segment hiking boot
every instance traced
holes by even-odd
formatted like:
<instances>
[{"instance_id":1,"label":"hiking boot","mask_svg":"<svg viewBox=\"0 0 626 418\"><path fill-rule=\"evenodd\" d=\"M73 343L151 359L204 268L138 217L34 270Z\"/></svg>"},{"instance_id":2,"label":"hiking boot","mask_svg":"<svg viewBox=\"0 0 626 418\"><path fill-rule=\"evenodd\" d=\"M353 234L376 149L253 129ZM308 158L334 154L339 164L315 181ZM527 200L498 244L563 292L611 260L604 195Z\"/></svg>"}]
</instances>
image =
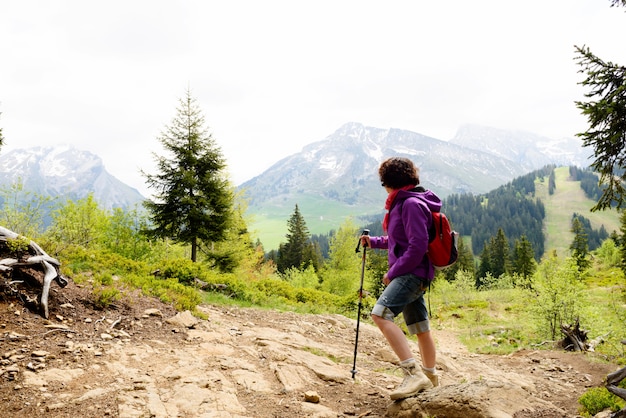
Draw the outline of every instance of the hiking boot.
<instances>
[{"instance_id":1,"label":"hiking boot","mask_svg":"<svg viewBox=\"0 0 626 418\"><path fill-rule=\"evenodd\" d=\"M439 386L439 374L435 372L434 373L426 370L425 370L422 365L422 371L426 377L430 380L434 388Z\"/></svg>"},{"instance_id":2,"label":"hiking boot","mask_svg":"<svg viewBox=\"0 0 626 418\"><path fill-rule=\"evenodd\" d=\"M406 398L416 394L423 390L433 387L433 383L431 381L420 369L416 363L413 363L407 366L401 366L405 376L403 382L390 394L391 400L397 400Z\"/></svg>"}]
</instances>

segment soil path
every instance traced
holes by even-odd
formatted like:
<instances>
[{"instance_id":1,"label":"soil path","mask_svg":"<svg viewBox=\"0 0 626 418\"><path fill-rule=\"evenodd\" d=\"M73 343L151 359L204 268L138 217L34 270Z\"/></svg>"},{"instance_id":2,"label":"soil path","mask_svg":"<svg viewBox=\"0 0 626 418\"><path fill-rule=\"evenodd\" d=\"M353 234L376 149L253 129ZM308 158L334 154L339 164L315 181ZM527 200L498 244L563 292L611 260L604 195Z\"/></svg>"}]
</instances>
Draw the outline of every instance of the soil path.
<instances>
[{"instance_id":1,"label":"soil path","mask_svg":"<svg viewBox=\"0 0 626 418\"><path fill-rule=\"evenodd\" d=\"M14 301L0 299L0 417L282 417L381 417L389 414L389 391L401 380L392 355L377 329L361 321L355 379L351 376L356 322L339 315L308 315L249 308L201 306L206 320L175 312L172 308L152 299L136 295L106 311L93 310L87 290L71 285L54 293L51 305L51 319L45 320ZM585 355L554 351L520 351L506 357L470 354L451 331L435 330L442 387L483 380L510 382L523 389L521 399L509 399L512 405L526 405L537 399L545 408L526 413L522 410L508 416L576 416L578 407L576 400L589 386L597 386L614 367L594 361Z\"/></svg>"}]
</instances>

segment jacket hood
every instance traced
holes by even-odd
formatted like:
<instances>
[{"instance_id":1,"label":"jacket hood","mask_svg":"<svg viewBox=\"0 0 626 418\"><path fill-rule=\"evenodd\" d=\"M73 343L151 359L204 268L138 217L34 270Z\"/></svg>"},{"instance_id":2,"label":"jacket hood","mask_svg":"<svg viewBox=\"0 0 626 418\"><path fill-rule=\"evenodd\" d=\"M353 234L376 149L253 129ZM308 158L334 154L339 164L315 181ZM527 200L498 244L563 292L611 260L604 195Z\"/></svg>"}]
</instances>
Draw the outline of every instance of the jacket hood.
<instances>
[{"instance_id":1,"label":"jacket hood","mask_svg":"<svg viewBox=\"0 0 626 418\"><path fill-rule=\"evenodd\" d=\"M440 212L442 205L442 201L433 191L427 190L420 186L418 186L410 191L400 190L397 195L396 198L397 201L401 201L405 200L410 197L416 197L423 201L428 207L432 212Z\"/></svg>"}]
</instances>

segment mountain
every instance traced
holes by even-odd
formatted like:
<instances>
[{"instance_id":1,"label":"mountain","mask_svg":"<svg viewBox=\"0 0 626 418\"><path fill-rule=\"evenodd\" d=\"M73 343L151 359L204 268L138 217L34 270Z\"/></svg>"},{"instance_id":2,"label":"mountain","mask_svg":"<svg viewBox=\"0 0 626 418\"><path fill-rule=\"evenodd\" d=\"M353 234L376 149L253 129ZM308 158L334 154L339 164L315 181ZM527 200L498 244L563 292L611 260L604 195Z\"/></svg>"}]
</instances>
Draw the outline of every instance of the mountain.
<instances>
[{"instance_id":1,"label":"mountain","mask_svg":"<svg viewBox=\"0 0 626 418\"><path fill-rule=\"evenodd\" d=\"M279 161L263 173L239 186L249 201L248 213L253 217L252 226L264 232L258 234L267 249L276 248L278 243L284 240L287 221L297 204L311 233L324 233L336 228L348 217L364 220L382 214L386 194L378 179L377 170L381 160L391 156L409 157L418 165L422 184L442 197L455 193L485 193L517 177L549 164L588 166L588 157L577 140L554 140L530 133L501 130L469 125L462 127L452 141L445 141L406 130L368 127L358 123L347 123L325 139L305 146L302 151Z\"/></svg>"},{"instance_id":2,"label":"mountain","mask_svg":"<svg viewBox=\"0 0 626 418\"><path fill-rule=\"evenodd\" d=\"M552 164L563 166L571 166L586 167L590 165L591 151L582 147L582 143L579 139L570 138L552 139L528 132L520 131L514 131L474 125L464 125L458 131L450 143L460 146L485 151L495 156L519 163L527 172Z\"/></svg>"},{"instance_id":3,"label":"mountain","mask_svg":"<svg viewBox=\"0 0 626 418\"><path fill-rule=\"evenodd\" d=\"M0 155L0 187L8 187L21 179L25 190L42 196L46 196L77 200L85 197L92 193L95 199L103 208L110 209L116 207L125 209L133 207L146 199L137 190L127 185L108 173L99 157L86 151L82 151L69 146L60 146L56 147L37 147L26 149L17 149Z\"/></svg>"}]
</instances>

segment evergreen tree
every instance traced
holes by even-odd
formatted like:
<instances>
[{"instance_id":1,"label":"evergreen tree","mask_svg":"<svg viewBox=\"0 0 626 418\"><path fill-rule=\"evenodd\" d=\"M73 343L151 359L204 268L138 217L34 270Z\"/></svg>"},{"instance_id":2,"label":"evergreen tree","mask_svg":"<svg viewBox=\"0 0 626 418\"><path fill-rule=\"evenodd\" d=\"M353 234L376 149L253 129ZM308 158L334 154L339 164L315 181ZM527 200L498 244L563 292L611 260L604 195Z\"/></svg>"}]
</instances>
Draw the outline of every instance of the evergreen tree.
<instances>
[{"instance_id":1,"label":"evergreen tree","mask_svg":"<svg viewBox=\"0 0 626 418\"><path fill-rule=\"evenodd\" d=\"M591 90L584 95L590 100L587 102L577 101L576 105L588 119L589 128L586 132L576 135L583 139L583 146L592 148L595 159L591 167L600 174L600 183L606 185L600 198L591 211L606 209L616 204L618 208L623 208L626 195L625 183L626 176L626 67L607 62L592 54L589 48L576 46L576 50L578 54L577 63L582 67L580 71L586 73L586 79L580 83ZM615 1L615 5L620 3Z\"/></svg>"},{"instance_id":2,"label":"evergreen tree","mask_svg":"<svg viewBox=\"0 0 626 418\"><path fill-rule=\"evenodd\" d=\"M145 206L150 211L153 227L150 232L156 236L173 238L176 242L191 244L191 260L195 262L200 241L220 241L224 239L229 225L233 197L225 173L226 163L217 144L205 126L204 117L191 94L188 90L186 97L180 100L176 116L172 122L158 138L168 154L167 156L155 156L158 174L149 174L143 173L147 180L148 186L156 190L156 201L146 201Z\"/></svg>"},{"instance_id":3,"label":"evergreen tree","mask_svg":"<svg viewBox=\"0 0 626 418\"><path fill-rule=\"evenodd\" d=\"M554 170L552 170L549 176L548 189L549 195L553 195L555 191L556 187L556 178Z\"/></svg>"},{"instance_id":4,"label":"evergreen tree","mask_svg":"<svg viewBox=\"0 0 626 418\"><path fill-rule=\"evenodd\" d=\"M300 212L298 205L296 203L294 211L288 222L288 232L286 235L287 242L279 245L277 268L279 272L283 273L288 269L294 267L298 269L304 269L314 262L312 254L309 232L304 219Z\"/></svg>"},{"instance_id":5,"label":"evergreen tree","mask_svg":"<svg viewBox=\"0 0 626 418\"><path fill-rule=\"evenodd\" d=\"M522 281L523 282L518 284L525 288L532 288L531 280L537 266L537 264L534 258L534 251L530 242L524 234L520 239L515 241L513 256L513 273L515 273L521 277Z\"/></svg>"},{"instance_id":6,"label":"evergreen tree","mask_svg":"<svg viewBox=\"0 0 626 418\"><path fill-rule=\"evenodd\" d=\"M459 271L464 271L468 272L473 276L475 272L475 267L473 255L470 249L466 245L461 235L458 240L458 259L456 263L452 266L444 270L443 273L445 279L450 282L454 281L456 277L456 273Z\"/></svg>"},{"instance_id":7,"label":"evergreen tree","mask_svg":"<svg viewBox=\"0 0 626 418\"><path fill-rule=\"evenodd\" d=\"M575 236L570 248L572 255L578 267L579 272L582 272L588 268L591 264L587 254L589 254L587 236L584 230L583 226L578 217L573 217L571 233L572 231Z\"/></svg>"},{"instance_id":8,"label":"evergreen tree","mask_svg":"<svg viewBox=\"0 0 626 418\"><path fill-rule=\"evenodd\" d=\"M253 269L257 267L262 259L262 249L257 253L258 246L253 244L244 218L245 208L245 204L241 199L237 199L239 203L234 205L230 217L229 227L225 232L225 238L209 248L203 249L207 263L217 268L222 272L232 272L238 267L242 265L247 265Z\"/></svg>"},{"instance_id":9,"label":"evergreen tree","mask_svg":"<svg viewBox=\"0 0 626 418\"><path fill-rule=\"evenodd\" d=\"M509 256L510 250L508 241L502 228L499 228L496 237L492 238L490 255L491 257L490 263L491 269L491 273L494 278L498 278L509 271L509 263L510 265Z\"/></svg>"}]
</instances>

